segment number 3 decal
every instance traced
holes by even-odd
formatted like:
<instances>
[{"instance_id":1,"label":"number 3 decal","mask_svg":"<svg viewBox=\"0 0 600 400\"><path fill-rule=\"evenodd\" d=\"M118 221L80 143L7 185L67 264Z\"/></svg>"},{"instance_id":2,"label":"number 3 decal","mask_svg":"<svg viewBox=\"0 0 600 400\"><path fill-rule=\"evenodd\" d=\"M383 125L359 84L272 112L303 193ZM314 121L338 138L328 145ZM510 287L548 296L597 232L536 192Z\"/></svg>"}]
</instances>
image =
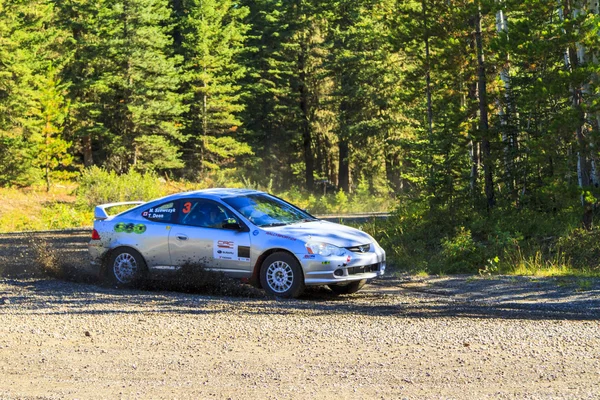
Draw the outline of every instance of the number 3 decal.
<instances>
[{"instance_id":1,"label":"number 3 decal","mask_svg":"<svg viewBox=\"0 0 600 400\"><path fill-rule=\"evenodd\" d=\"M185 214L189 213L191 209L191 202L186 202L185 204L184 202L183 213Z\"/></svg>"}]
</instances>

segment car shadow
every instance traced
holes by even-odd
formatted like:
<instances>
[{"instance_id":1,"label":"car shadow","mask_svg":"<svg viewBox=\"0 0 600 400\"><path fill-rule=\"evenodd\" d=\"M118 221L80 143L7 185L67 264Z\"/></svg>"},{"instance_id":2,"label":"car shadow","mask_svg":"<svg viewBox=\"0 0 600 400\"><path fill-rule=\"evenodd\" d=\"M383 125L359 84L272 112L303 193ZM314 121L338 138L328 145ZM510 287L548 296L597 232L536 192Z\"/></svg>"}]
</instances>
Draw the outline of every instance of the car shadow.
<instances>
[{"instance_id":1,"label":"car shadow","mask_svg":"<svg viewBox=\"0 0 600 400\"><path fill-rule=\"evenodd\" d=\"M306 316L357 314L368 316L399 318L485 318L541 320L600 320L600 289L598 280L594 280L591 289L583 291L550 278L529 280L511 277L491 278L474 283L464 276L439 281L420 282L410 278L389 278L373 282L357 294L338 296L324 287L309 288L299 299L289 299L237 296L176 291L172 286L168 292L157 285L149 290L120 289L96 284L88 284L52 279L0 279L0 313L4 307L11 307L13 311L26 313L37 312L63 314L67 313L82 314L157 313L207 314L224 313L289 315L300 312ZM8 303L3 305L3 298L9 299ZM18 292L18 297L9 293Z\"/></svg>"}]
</instances>

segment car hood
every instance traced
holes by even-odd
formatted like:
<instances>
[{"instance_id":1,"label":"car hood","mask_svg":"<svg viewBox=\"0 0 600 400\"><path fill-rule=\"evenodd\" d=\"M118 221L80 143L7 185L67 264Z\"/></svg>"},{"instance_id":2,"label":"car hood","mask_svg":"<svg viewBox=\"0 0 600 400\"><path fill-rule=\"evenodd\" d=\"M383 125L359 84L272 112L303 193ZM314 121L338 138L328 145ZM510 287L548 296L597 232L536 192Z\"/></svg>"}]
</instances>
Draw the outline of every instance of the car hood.
<instances>
[{"instance_id":1,"label":"car hood","mask_svg":"<svg viewBox=\"0 0 600 400\"><path fill-rule=\"evenodd\" d=\"M276 233L280 235L287 236L306 242L314 241L315 242L325 242L340 247L350 247L374 242L374 239L366 233L351 227L326 221L313 221L296 224L294 224L278 227L262 228L266 231Z\"/></svg>"}]
</instances>

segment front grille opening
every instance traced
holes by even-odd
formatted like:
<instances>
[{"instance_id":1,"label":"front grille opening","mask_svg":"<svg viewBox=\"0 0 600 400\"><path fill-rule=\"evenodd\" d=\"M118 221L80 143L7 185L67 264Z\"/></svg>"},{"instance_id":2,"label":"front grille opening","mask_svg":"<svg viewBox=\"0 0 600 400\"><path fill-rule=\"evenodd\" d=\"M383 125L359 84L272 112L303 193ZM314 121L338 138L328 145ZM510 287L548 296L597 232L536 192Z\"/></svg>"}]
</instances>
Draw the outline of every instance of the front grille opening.
<instances>
[{"instance_id":1,"label":"front grille opening","mask_svg":"<svg viewBox=\"0 0 600 400\"><path fill-rule=\"evenodd\" d=\"M346 249L352 252L357 253L365 253L370 251L371 245L369 244L363 244L365 245L360 245L356 246L348 247Z\"/></svg>"},{"instance_id":2,"label":"front grille opening","mask_svg":"<svg viewBox=\"0 0 600 400\"><path fill-rule=\"evenodd\" d=\"M370 265L353 267L348 268L348 275L360 274L362 273L375 272L379 271L380 263Z\"/></svg>"}]
</instances>

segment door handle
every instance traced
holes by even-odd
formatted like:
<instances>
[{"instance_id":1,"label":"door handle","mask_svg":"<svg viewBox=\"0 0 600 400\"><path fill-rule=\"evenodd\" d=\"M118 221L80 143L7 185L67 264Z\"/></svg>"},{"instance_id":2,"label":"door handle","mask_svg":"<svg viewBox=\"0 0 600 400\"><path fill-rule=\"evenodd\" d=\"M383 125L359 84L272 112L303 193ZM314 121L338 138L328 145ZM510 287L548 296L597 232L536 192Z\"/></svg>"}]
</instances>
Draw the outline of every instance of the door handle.
<instances>
[{"instance_id":1,"label":"door handle","mask_svg":"<svg viewBox=\"0 0 600 400\"><path fill-rule=\"evenodd\" d=\"M177 236L176 234L177 239L182 240L187 240L188 238L187 236L182 234L178 234Z\"/></svg>"}]
</instances>

